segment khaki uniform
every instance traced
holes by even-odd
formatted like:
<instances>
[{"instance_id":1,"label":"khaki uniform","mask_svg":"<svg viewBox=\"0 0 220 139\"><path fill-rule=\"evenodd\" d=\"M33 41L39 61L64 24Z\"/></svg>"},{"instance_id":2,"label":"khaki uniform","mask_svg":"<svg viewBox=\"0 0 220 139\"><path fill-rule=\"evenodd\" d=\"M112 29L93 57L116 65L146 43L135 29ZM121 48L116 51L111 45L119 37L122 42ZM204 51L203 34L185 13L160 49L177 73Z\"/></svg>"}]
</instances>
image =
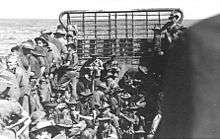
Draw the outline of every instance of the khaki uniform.
<instances>
[{"instance_id":1,"label":"khaki uniform","mask_svg":"<svg viewBox=\"0 0 220 139\"><path fill-rule=\"evenodd\" d=\"M2 78L13 83L14 84L9 85L10 89L8 93L9 97L17 101L18 101L21 95L18 82L17 81L16 76L12 73L9 71L3 69L3 70L0 71L0 78Z\"/></svg>"}]
</instances>

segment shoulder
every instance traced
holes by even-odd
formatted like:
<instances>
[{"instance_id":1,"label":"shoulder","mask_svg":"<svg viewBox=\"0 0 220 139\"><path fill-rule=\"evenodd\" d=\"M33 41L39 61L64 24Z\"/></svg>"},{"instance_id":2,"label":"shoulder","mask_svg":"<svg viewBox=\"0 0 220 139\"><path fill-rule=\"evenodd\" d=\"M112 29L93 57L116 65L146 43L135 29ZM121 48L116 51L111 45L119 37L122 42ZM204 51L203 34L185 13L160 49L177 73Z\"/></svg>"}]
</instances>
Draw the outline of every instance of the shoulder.
<instances>
[{"instance_id":1,"label":"shoulder","mask_svg":"<svg viewBox=\"0 0 220 139\"><path fill-rule=\"evenodd\" d=\"M104 62L100 59L98 59L96 60L100 63L102 63Z\"/></svg>"},{"instance_id":2,"label":"shoulder","mask_svg":"<svg viewBox=\"0 0 220 139\"><path fill-rule=\"evenodd\" d=\"M10 79L16 79L16 76L11 72L7 70L4 70L0 72L0 75L3 75L5 78Z\"/></svg>"},{"instance_id":3,"label":"shoulder","mask_svg":"<svg viewBox=\"0 0 220 139\"><path fill-rule=\"evenodd\" d=\"M7 110L13 111L17 113L21 113L20 112L22 109L21 105L17 102L15 101L4 100L0 100L0 104L2 108L7 108Z\"/></svg>"},{"instance_id":4,"label":"shoulder","mask_svg":"<svg viewBox=\"0 0 220 139\"><path fill-rule=\"evenodd\" d=\"M167 25L168 26L174 24L174 23L170 21L166 23L165 26Z\"/></svg>"},{"instance_id":5,"label":"shoulder","mask_svg":"<svg viewBox=\"0 0 220 139\"><path fill-rule=\"evenodd\" d=\"M24 71L21 67L17 67L16 69L16 73L21 74L25 73L24 72Z\"/></svg>"}]
</instances>

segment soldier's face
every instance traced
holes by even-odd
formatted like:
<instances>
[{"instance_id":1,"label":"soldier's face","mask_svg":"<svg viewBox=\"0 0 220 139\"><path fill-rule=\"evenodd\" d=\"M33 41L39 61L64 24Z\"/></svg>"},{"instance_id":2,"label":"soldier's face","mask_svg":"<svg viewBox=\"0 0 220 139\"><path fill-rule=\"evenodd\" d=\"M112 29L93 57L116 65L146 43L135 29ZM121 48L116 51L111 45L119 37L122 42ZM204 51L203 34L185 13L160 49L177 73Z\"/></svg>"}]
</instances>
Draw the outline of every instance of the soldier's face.
<instances>
[{"instance_id":1,"label":"soldier's face","mask_svg":"<svg viewBox=\"0 0 220 139\"><path fill-rule=\"evenodd\" d=\"M14 69L17 65L17 61L14 59L10 59L7 61L7 65L8 69Z\"/></svg>"},{"instance_id":2,"label":"soldier's face","mask_svg":"<svg viewBox=\"0 0 220 139\"><path fill-rule=\"evenodd\" d=\"M43 47L44 45L42 41L38 40L36 43L38 44L36 45Z\"/></svg>"},{"instance_id":3,"label":"soldier's face","mask_svg":"<svg viewBox=\"0 0 220 139\"><path fill-rule=\"evenodd\" d=\"M171 20L174 22L178 21L177 20L177 18L175 17Z\"/></svg>"},{"instance_id":4,"label":"soldier's face","mask_svg":"<svg viewBox=\"0 0 220 139\"><path fill-rule=\"evenodd\" d=\"M108 78L107 81L107 83L108 85L113 82L113 79L112 78Z\"/></svg>"},{"instance_id":5,"label":"soldier's face","mask_svg":"<svg viewBox=\"0 0 220 139\"><path fill-rule=\"evenodd\" d=\"M67 42L72 42L74 40L72 36L68 36L67 38Z\"/></svg>"}]
</instances>

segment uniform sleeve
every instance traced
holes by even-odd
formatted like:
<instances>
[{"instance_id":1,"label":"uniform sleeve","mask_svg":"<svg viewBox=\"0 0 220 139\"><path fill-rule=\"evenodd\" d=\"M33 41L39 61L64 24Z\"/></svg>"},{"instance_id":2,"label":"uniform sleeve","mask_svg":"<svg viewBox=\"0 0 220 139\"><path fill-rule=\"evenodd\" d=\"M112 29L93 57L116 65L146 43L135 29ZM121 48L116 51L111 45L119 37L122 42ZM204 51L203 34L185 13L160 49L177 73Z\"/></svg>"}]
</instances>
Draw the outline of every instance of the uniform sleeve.
<instances>
[{"instance_id":1,"label":"uniform sleeve","mask_svg":"<svg viewBox=\"0 0 220 139\"><path fill-rule=\"evenodd\" d=\"M103 67L103 61L99 59L98 58L98 62L97 63L99 67Z\"/></svg>"},{"instance_id":2,"label":"uniform sleeve","mask_svg":"<svg viewBox=\"0 0 220 139\"><path fill-rule=\"evenodd\" d=\"M67 61L72 61L74 57L73 53L69 53L67 56L67 60L66 58Z\"/></svg>"},{"instance_id":3,"label":"uniform sleeve","mask_svg":"<svg viewBox=\"0 0 220 139\"><path fill-rule=\"evenodd\" d=\"M78 56L76 52L74 55L73 53L74 59L74 63L73 64L74 66L78 64Z\"/></svg>"},{"instance_id":4,"label":"uniform sleeve","mask_svg":"<svg viewBox=\"0 0 220 139\"><path fill-rule=\"evenodd\" d=\"M171 22L167 22L161 29L161 31L163 31L167 29L168 27L172 25L172 23Z\"/></svg>"},{"instance_id":5,"label":"uniform sleeve","mask_svg":"<svg viewBox=\"0 0 220 139\"><path fill-rule=\"evenodd\" d=\"M29 64L30 64L28 60L25 56L20 56L19 60L19 64L25 68L27 70L29 68Z\"/></svg>"},{"instance_id":6,"label":"uniform sleeve","mask_svg":"<svg viewBox=\"0 0 220 139\"><path fill-rule=\"evenodd\" d=\"M11 107L11 114L15 115L19 117L22 117L22 112L23 110L21 106L18 102L12 102L11 105L10 109Z\"/></svg>"},{"instance_id":7,"label":"uniform sleeve","mask_svg":"<svg viewBox=\"0 0 220 139\"><path fill-rule=\"evenodd\" d=\"M61 52L65 54L68 53L67 49L65 45L61 44Z\"/></svg>"},{"instance_id":8,"label":"uniform sleeve","mask_svg":"<svg viewBox=\"0 0 220 139\"><path fill-rule=\"evenodd\" d=\"M21 71L22 70L18 68L16 72L16 78L19 84L19 87L22 87L23 85L23 80L22 82L23 78L23 72Z\"/></svg>"},{"instance_id":9,"label":"uniform sleeve","mask_svg":"<svg viewBox=\"0 0 220 139\"><path fill-rule=\"evenodd\" d=\"M38 58L40 66L41 67L46 67L46 63L43 57L39 56Z\"/></svg>"},{"instance_id":10,"label":"uniform sleeve","mask_svg":"<svg viewBox=\"0 0 220 139\"><path fill-rule=\"evenodd\" d=\"M85 87L83 83L82 82L78 82L77 87L77 94L80 94L81 92L85 92Z\"/></svg>"}]
</instances>

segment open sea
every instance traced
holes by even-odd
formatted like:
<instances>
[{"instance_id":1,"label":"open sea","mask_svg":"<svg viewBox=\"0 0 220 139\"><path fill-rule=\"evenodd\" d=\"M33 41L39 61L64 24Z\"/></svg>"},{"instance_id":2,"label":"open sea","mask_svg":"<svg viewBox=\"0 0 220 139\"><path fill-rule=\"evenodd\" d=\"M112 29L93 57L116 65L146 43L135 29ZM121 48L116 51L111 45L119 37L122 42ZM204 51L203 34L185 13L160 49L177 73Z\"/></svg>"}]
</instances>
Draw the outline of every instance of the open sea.
<instances>
[{"instance_id":1,"label":"open sea","mask_svg":"<svg viewBox=\"0 0 220 139\"><path fill-rule=\"evenodd\" d=\"M6 56L9 52L11 47L15 46L18 42L19 43L28 39L32 39L40 35L40 31L43 29L48 29L52 31L55 31L56 27L59 23L58 20L52 19L53 20L41 19L0 19L0 57L2 56ZM197 22L199 21L197 20L184 20L183 23L184 26L188 27L192 25Z\"/></svg>"}]
</instances>

